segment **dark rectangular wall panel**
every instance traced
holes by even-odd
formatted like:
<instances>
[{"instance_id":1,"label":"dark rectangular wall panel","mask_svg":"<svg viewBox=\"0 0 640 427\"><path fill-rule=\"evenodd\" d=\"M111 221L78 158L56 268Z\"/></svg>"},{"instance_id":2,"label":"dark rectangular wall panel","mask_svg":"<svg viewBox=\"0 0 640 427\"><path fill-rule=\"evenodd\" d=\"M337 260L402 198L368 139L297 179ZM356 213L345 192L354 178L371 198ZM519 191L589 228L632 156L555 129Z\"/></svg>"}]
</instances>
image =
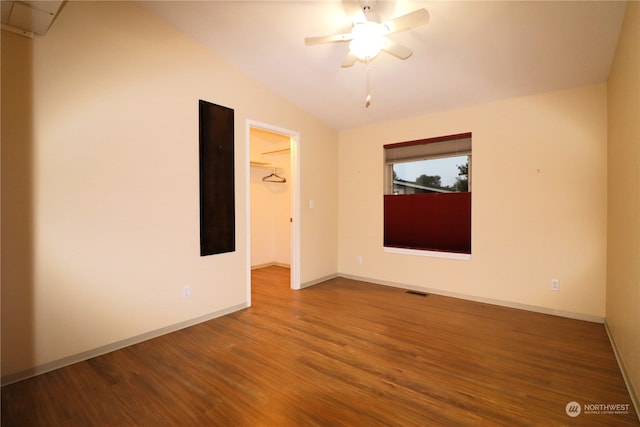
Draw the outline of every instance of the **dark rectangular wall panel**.
<instances>
[{"instance_id":1,"label":"dark rectangular wall panel","mask_svg":"<svg viewBox=\"0 0 640 427\"><path fill-rule=\"evenodd\" d=\"M235 213L234 168L234 110L201 100L199 104L200 189L200 236L201 256L235 251Z\"/></svg>"}]
</instances>

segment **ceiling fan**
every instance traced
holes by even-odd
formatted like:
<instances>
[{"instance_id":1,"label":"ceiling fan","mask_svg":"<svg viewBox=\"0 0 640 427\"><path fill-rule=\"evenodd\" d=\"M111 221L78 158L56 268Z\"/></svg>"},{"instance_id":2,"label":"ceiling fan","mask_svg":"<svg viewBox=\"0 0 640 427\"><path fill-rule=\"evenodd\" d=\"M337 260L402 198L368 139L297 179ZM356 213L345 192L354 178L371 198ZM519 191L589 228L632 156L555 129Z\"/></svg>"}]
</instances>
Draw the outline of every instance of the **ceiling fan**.
<instances>
[{"instance_id":1,"label":"ceiling fan","mask_svg":"<svg viewBox=\"0 0 640 427\"><path fill-rule=\"evenodd\" d=\"M349 52L342 63L342 67L351 67L359 60L369 63L381 50L404 60L412 55L412 50L389 39L385 36L393 33L418 27L427 24L429 20L429 14L426 9L419 9L381 24L379 16L374 11L376 0L360 0L359 3L361 12L353 20L353 27L350 33L305 38L305 45L311 45L336 42L349 42Z\"/></svg>"}]
</instances>

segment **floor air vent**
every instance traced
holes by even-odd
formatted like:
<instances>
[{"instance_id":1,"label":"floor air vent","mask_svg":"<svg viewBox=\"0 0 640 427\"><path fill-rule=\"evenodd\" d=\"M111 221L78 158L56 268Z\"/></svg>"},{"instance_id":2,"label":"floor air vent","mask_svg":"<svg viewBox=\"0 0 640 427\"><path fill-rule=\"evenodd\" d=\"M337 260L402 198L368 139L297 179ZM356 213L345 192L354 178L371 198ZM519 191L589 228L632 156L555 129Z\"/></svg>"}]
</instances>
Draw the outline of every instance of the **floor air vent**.
<instances>
[{"instance_id":1,"label":"floor air vent","mask_svg":"<svg viewBox=\"0 0 640 427\"><path fill-rule=\"evenodd\" d=\"M406 293L419 296L426 297L430 294L418 291L411 290L407 290Z\"/></svg>"}]
</instances>

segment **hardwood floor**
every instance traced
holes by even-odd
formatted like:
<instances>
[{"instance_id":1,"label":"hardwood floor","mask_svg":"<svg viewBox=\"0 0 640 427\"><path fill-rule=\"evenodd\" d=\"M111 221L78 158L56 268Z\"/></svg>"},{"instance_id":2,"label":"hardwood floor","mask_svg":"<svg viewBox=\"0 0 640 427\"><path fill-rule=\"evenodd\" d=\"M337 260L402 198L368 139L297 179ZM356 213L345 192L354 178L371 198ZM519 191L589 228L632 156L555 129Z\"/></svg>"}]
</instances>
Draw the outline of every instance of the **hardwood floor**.
<instances>
[{"instance_id":1,"label":"hardwood floor","mask_svg":"<svg viewBox=\"0 0 640 427\"><path fill-rule=\"evenodd\" d=\"M254 307L2 388L2 426L473 426L640 426L603 325L433 295L419 296L399 289L339 278L299 291L288 290L289 271L278 266L253 271L253 306ZM627 404L627 414L597 414L584 412L585 405ZM578 417L568 417L565 407L574 400L584 409Z\"/></svg>"}]
</instances>

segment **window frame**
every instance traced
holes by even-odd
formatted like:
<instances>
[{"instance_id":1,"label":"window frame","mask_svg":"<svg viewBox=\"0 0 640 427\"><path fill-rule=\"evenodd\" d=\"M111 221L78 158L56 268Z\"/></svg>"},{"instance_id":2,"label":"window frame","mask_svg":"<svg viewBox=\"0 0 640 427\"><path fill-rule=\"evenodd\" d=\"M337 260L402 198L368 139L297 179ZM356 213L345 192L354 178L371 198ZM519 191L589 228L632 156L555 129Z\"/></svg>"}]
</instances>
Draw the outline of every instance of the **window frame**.
<instances>
[{"instance_id":1,"label":"window frame","mask_svg":"<svg viewBox=\"0 0 640 427\"><path fill-rule=\"evenodd\" d=\"M384 222L384 231L383 248L385 252L466 260L470 259L472 250L471 245L471 205L472 183L472 132L463 133L419 140L388 144L384 145L383 155L384 163L384 189L385 206L383 214ZM398 243L394 223L397 224L399 212L396 203L386 197L411 197L417 194L394 194L394 187L393 174L394 164L412 162L459 156L468 156L468 192L421 193L433 196L440 194L463 194L468 193L467 207L462 210L446 211L455 213L464 212L460 228L450 228L452 242L443 242L434 244L433 239L440 233L422 234L427 238L421 243ZM461 250L453 241L462 243L467 249ZM461 242L459 238L459 230L463 233ZM423 222L417 228L425 228ZM439 201L446 199L437 199L435 203L439 205ZM413 224L419 225L414 219ZM401 212L416 212L405 210ZM391 240L395 244L388 244ZM434 206L428 204L423 206Z\"/></svg>"}]
</instances>

